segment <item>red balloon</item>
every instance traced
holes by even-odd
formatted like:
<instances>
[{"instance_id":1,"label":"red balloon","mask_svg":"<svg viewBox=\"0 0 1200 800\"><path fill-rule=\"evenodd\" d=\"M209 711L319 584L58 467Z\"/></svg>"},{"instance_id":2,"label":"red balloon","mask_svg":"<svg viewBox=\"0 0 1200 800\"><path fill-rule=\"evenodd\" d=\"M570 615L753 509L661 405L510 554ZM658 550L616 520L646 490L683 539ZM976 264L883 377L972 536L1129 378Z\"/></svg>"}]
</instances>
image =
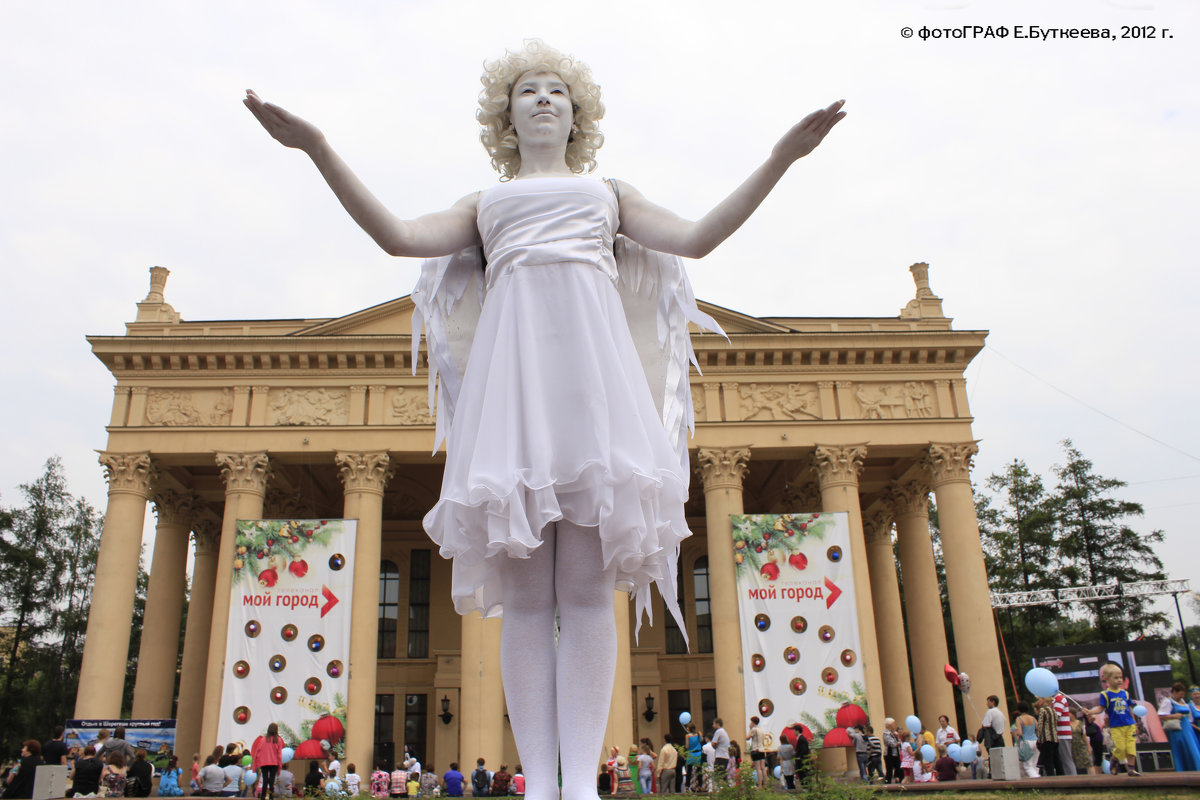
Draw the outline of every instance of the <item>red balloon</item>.
<instances>
[{"instance_id":1,"label":"red balloon","mask_svg":"<svg viewBox=\"0 0 1200 800\"><path fill-rule=\"evenodd\" d=\"M946 664L944 668L944 675L947 681L955 686L959 685L958 671L950 664Z\"/></svg>"}]
</instances>

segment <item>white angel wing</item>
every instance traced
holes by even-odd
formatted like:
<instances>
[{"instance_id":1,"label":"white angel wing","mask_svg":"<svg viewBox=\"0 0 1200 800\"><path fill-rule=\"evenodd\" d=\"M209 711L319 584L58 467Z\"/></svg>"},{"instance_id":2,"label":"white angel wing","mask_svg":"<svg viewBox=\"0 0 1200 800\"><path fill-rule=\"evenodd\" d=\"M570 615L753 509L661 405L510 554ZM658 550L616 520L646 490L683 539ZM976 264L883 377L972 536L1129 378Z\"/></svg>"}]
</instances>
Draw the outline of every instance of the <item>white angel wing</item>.
<instances>
[{"instance_id":1,"label":"white angel wing","mask_svg":"<svg viewBox=\"0 0 1200 800\"><path fill-rule=\"evenodd\" d=\"M454 412L482 307L485 288L481 250L475 246L452 255L423 262L419 280L411 296L415 305L412 320L412 367L414 376L418 368L421 330L424 326L428 357L429 409L435 420L435 454L450 430Z\"/></svg>"},{"instance_id":2,"label":"white angel wing","mask_svg":"<svg viewBox=\"0 0 1200 800\"><path fill-rule=\"evenodd\" d=\"M694 430L694 415L689 377L689 364L698 367L687 325L691 322L702 330L726 335L714 318L699 309L682 261L679 257L648 249L623 236L617 236L615 243L618 279L617 288L621 297L627 321L654 399L669 437L675 445L683 467L688 465L687 435Z\"/></svg>"}]
</instances>

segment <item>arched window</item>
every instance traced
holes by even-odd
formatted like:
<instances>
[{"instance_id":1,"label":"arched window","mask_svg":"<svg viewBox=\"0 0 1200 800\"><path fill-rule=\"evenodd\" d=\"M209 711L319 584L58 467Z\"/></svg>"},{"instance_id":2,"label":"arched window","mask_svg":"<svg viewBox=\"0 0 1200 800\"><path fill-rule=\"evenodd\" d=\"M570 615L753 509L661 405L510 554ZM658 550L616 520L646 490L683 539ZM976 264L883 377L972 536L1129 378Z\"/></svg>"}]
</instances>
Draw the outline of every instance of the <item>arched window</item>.
<instances>
[{"instance_id":1,"label":"arched window","mask_svg":"<svg viewBox=\"0 0 1200 800\"><path fill-rule=\"evenodd\" d=\"M390 561L385 560L380 563L379 604L379 619L377 649L377 658L396 658L400 580L400 575L397 565Z\"/></svg>"}]
</instances>

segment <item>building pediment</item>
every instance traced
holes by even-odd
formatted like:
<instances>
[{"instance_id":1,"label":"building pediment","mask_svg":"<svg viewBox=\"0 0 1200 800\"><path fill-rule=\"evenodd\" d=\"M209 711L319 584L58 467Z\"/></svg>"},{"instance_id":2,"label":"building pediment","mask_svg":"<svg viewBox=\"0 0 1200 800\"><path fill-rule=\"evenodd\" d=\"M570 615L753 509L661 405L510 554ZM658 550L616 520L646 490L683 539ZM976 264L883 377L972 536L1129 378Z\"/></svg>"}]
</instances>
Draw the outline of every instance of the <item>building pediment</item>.
<instances>
[{"instance_id":1,"label":"building pediment","mask_svg":"<svg viewBox=\"0 0 1200 800\"><path fill-rule=\"evenodd\" d=\"M296 336L365 335L410 335L414 304L409 294L350 314L322 321L294 331L291 335Z\"/></svg>"}]
</instances>

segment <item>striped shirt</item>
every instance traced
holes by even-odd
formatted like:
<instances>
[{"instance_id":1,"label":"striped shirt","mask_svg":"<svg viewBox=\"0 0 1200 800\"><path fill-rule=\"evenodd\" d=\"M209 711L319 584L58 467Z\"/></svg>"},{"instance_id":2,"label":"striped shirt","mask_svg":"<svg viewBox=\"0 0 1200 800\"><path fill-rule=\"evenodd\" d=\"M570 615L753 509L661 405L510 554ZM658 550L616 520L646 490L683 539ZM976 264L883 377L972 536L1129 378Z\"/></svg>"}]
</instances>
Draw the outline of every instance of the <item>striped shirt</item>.
<instances>
[{"instance_id":1,"label":"striped shirt","mask_svg":"<svg viewBox=\"0 0 1200 800\"><path fill-rule=\"evenodd\" d=\"M1059 740L1072 738L1071 718L1068 701L1066 696L1060 692L1055 695L1052 706L1057 718L1057 732Z\"/></svg>"},{"instance_id":2,"label":"striped shirt","mask_svg":"<svg viewBox=\"0 0 1200 800\"><path fill-rule=\"evenodd\" d=\"M873 760L882 758L882 743L879 737L873 735L868 737L867 737L869 757Z\"/></svg>"}]
</instances>

